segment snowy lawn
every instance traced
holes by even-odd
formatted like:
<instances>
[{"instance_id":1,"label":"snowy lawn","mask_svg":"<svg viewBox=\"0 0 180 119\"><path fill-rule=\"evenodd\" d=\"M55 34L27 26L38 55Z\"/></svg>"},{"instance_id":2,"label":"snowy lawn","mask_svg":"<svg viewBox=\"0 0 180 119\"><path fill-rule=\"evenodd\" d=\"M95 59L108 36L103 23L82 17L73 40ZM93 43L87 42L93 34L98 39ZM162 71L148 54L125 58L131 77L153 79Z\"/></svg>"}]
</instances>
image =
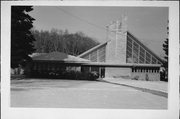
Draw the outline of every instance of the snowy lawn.
<instances>
[{"instance_id":1,"label":"snowy lawn","mask_svg":"<svg viewBox=\"0 0 180 119\"><path fill-rule=\"evenodd\" d=\"M143 92L129 87L117 85L109 83L96 81L89 81L67 80L47 80L30 79L26 80L11 80L11 107L34 107L57 108L101 108L136 109L167 109L167 98L151 94L152 93Z\"/></svg>"}]
</instances>

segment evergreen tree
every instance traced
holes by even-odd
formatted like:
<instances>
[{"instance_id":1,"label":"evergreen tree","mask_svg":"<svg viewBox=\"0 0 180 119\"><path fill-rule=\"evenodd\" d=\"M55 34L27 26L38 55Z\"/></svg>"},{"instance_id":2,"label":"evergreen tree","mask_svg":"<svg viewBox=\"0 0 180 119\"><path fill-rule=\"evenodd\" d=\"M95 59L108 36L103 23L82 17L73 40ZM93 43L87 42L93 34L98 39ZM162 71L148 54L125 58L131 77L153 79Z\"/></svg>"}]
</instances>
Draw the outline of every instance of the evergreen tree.
<instances>
[{"instance_id":1,"label":"evergreen tree","mask_svg":"<svg viewBox=\"0 0 180 119\"><path fill-rule=\"evenodd\" d=\"M164 71L165 75L165 79L163 80L168 81L168 49L169 45L168 47L169 42L169 38L165 38L167 39L165 40L163 45L163 49L165 53L164 59L165 59L164 63L163 64L164 69L165 67L165 73ZM169 27L167 27L167 34L169 34Z\"/></svg>"},{"instance_id":2,"label":"evergreen tree","mask_svg":"<svg viewBox=\"0 0 180 119\"><path fill-rule=\"evenodd\" d=\"M28 15L27 13L33 10L32 6L12 6L11 9L11 68L15 68L19 66L21 64L27 61L31 60L31 59L28 55L34 52L35 51L33 47L33 41L35 40L32 34L31 34L30 30L33 26L32 24L35 19Z\"/></svg>"}]
</instances>

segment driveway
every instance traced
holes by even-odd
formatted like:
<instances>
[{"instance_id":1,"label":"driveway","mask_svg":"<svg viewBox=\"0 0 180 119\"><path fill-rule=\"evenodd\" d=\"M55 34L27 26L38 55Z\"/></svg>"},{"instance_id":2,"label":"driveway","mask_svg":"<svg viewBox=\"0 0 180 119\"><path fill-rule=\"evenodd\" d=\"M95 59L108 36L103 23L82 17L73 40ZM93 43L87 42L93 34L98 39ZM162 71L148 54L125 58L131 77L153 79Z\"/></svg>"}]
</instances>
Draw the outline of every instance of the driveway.
<instances>
[{"instance_id":1,"label":"driveway","mask_svg":"<svg viewBox=\"0 0 180 119\"><path fill-rule=\"evenodd\" d=\"M167 109L167 98L149 93L140 91L133 88L114 84L106 82L96 81L87 81L67 80L50 80L30 79L26 80L11 80L11 107L32 107L55 108L95 108L130 109Z\"/></svg>"}]
</instances>

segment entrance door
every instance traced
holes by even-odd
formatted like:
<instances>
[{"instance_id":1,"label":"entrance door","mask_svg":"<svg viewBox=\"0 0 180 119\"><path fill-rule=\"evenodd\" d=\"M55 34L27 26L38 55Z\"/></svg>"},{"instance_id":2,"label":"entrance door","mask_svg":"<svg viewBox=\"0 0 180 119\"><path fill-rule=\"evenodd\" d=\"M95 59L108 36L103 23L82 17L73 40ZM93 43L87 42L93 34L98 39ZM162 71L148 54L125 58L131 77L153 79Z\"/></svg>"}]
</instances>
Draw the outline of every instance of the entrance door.
<instances>
[{"instance_id":1,"label":"entrance door","mask_svg":"<svg viewBox=\"0 0 180 119\"><path fill-rule=\"evenodd\" d=\"M100 70L101 74L100 72L100 77L103 78L105 77L105 67L102 67L100 68L101 72Z\"/></svg>"}]
</instances>

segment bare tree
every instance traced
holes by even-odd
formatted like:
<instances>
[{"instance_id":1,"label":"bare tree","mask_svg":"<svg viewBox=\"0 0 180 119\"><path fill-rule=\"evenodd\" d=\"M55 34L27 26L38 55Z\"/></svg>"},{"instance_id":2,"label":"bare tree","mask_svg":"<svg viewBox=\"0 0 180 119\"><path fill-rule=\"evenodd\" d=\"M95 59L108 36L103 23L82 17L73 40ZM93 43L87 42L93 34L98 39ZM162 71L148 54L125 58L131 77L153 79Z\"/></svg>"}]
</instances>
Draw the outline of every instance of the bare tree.
<instances>
[{"instance_id":1,"label":"bare tree","mask_svg":"<svg viewBox=\"0 0 180 119\"><path fill-rule=\"evenodd\" d=\"M42 31L34 30L32 32L36 40L34 43L36 51L37 52L51 52L56 51L63 52L68 54L75 55L75 56L80 54L89 49L99 44L98 42L91 38L86 36L84 33L80 32L75 33L73 34L68 32L68 30L63 31L61 30L53 29L50 31L46 31L40 30Z\"/></svg>"}]
</instances>

